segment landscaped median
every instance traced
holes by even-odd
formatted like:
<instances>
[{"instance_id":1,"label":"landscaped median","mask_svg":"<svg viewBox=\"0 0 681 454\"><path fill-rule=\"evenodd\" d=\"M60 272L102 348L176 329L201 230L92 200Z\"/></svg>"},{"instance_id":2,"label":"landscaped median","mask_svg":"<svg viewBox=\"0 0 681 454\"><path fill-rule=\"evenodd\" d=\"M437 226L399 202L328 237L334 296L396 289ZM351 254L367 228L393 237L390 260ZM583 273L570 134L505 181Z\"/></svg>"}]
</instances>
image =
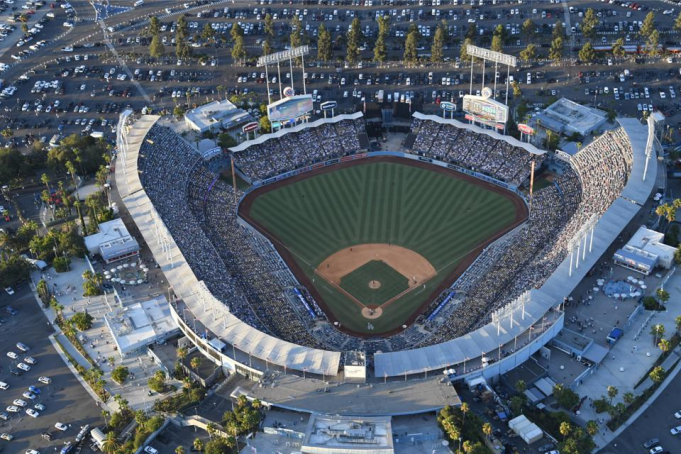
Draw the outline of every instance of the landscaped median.
<instances>
[{"instance_id":1,"label":"landscaped median","mask_svg":"<svg viewBox=\"0 0 681 454\"><path fill-rule=\"evenodd\" d=\"M83 379L89 384L91 388L104 403L109 399L110 395L105 389L106 381L101 378L103 374L99 368L95 366L93 361L87 353L76 339L77 344L74 346L92 366L92 367L88 369L75 360L62 343L55 336L54 340L66 358L76 370Z\"/></svg>"}]
</instances>

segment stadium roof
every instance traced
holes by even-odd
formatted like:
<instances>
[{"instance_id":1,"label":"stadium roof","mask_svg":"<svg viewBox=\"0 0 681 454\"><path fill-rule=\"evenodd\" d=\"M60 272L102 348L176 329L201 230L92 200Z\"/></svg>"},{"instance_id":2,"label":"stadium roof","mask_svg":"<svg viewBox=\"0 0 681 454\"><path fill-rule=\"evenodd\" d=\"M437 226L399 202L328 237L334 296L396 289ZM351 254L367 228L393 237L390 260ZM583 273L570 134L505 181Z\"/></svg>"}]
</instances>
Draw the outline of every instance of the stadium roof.
<instances>
[{"instance_id":1,"label":"stadium roof","mask_svg":"<svg viewBox=\"0 0 681 454\"><path fill-rule=\"evenodd\" d=\"M428 120L443 124L448 124L460 129L466 129L478 134L482 134L487 135L497 140L503 140L513 146L523 148L529 153L537 155L542 155L546 153L546 150L541 150L529 143L522 142L511 136L499 134L496 130L486 129L481 128L477 125L464 123L454 119L447 119L434 115L426 115L419 112L415 112L412 117L422 120Z\"/></svg>"},{"instance_id":2,"label":"stadium roof","mask_svg":"<svg viewBox=\"0 0 681 454\"><path fill-rule=\"evenodd\" d=\"M522 320L519 311L514 314L514 325L511 329L508 322L502 322L499 336L496 324L491 323L477 330L460 337L441 344L410 350L376 354L374 358L375 366L375 376L395 376L447 368L495 350L502 344L506 344L538 322L550 308L560 303L564 297L569 296L583 278L639 211L641 207L638 203L643 203L653 190L657 171L657 165L649 165L646 180L642 179L648 129L635 119L623 119L619 122L629 137L633 149L634 159L631 175L622 193L598 221L594 231L592 250L580 264L579 268L573 268L571 274L569 256L561 263L540 289L530 291L530 300L525 307L526 317ZM623 194L630 194L634 199L626 199ZM655 159L654 151L651 159Z\"/></svg>"},{"instance_id":3,"label":"stadium roof","mask_svg":"<svg viewBox=\"0 0 681 454\"><path fill-rule=\"evenodd\" d=\"M200 321L218 337L230 344L236 344L240 350L245 351L258 358L283 367L318 374L337 375L340 362L340 353L305 347L282 340L257 330L230 313L225 305L221 303L207 306L205 300L210 295L206 295L204 289L170 234L170 251L163 250L156 237L153 215L156 211L141 184L137 167L137 159L143 139L160 116L143 116L133 125L130 134L135 141L130 141L130 146L125 157L124 165L116 166L116 183L127 209L135 222L174 291Z\"/></svg>"}]
</instances>

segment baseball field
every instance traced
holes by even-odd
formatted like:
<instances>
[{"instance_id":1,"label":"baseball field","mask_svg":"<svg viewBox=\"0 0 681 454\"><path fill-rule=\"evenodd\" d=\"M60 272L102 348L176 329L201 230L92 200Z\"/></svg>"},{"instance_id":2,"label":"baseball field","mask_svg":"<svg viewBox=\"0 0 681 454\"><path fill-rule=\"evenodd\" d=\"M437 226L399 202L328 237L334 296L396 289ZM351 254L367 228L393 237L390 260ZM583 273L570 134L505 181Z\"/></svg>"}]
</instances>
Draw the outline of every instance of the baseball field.
<instances>
[{"instance_id":1,"label":"baseball field","mask_svg":"<svg viewBox=\"0 0 681 454\"><path fill-rule=\"evenodd\" d=\"M414 320L438 294L460 276L487 244L524 221L528 213L524 202L513 193L454 171L415 161L391 157L380 157L348 162L317 170L254 190L241 202L240 215L270 239L301 283L306 286L325 313L344 330L367 337L380 337L399 331Z\"/></svg>"}]
</instances>

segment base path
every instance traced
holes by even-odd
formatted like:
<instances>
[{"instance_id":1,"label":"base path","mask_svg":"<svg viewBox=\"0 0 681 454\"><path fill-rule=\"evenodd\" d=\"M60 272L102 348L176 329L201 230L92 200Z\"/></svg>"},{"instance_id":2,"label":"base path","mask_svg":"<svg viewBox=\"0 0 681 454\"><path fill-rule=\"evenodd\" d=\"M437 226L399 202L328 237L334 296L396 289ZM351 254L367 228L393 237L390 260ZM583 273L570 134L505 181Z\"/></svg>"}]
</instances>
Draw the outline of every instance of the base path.
<instances>
[{"instance_id":1,"label":"base path","mask_svg":"<svg viewBox=\"0 0 681 454\"><path fill-rule=\"evenodd\" d=\"M414 287L434 277L437 273L435 269L427 259L414 251L403 247L384 243L367 243L343 249L331 255L318 266L315 272L330 282L339 286L342 278L372 260L382 261L404 276L409 282L409 287Z\"/></svg>"}]
</instances>

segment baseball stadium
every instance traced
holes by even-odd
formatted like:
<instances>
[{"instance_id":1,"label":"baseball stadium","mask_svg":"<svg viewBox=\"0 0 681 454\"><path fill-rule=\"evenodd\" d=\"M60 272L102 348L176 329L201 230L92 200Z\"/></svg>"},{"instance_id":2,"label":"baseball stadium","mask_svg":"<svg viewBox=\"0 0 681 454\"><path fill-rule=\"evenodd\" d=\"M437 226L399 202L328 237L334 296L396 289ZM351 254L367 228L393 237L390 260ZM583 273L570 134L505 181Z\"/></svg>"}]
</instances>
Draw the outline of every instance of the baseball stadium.
<instances>
[{"instance_id":1,"label":"baseball stadium","mask_svg":"<svg viewBox=\"0 0 681 454\"><path fill-rule=\"evenodd\" d=\"M171 314L186 336L215 364L264 383L278 374L343 382L351 375L359 351L369 378L405 380L444 375L451 380L498 376L521 363L556 336L563 326L562 303L640 209L652 191L656 172L654 151L650 145L651 127L626 118L572 155L548 152L488 128L416 112L401 147L388 151L370 151L365 118L361 112L301 123L245 142L220 155L203 156L156 115L134 116L126 111L119 122L117 186L126 207L172 287ZM550 183L532 191L533 174L551 167ZM225 177L235 173L248 184L244 188ZM289 409L306 407L288 402Z\"/></svg>"}]
</instances>

